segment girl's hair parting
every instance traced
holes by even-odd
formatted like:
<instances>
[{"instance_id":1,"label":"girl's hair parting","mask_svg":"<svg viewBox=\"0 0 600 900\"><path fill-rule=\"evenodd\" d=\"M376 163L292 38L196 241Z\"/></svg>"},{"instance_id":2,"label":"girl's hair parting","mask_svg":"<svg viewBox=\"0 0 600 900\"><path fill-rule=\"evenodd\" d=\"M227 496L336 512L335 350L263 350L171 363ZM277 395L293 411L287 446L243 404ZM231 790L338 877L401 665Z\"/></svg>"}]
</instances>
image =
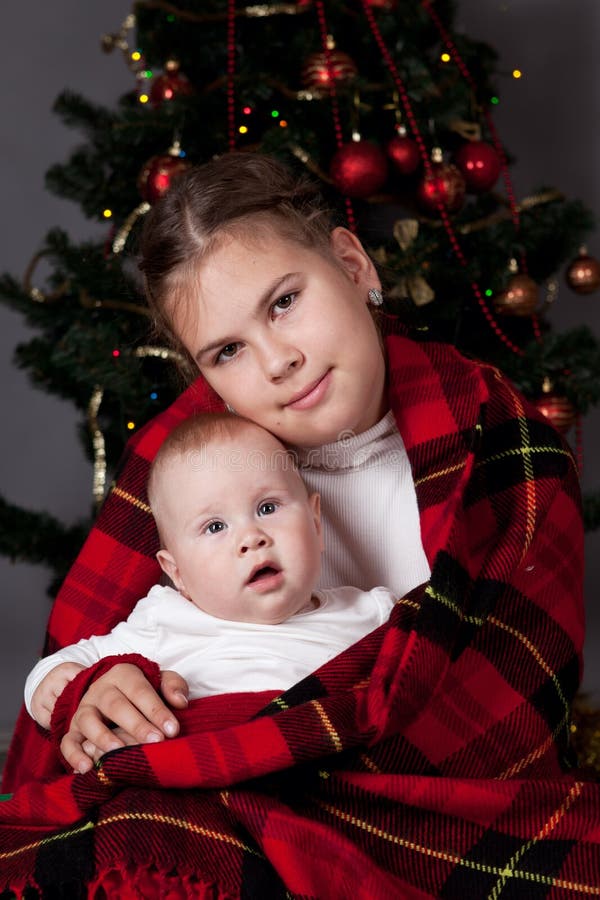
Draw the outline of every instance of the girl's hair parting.
<instances>
[{"instance_id":1,"label":"girl's hair parting","mask_svg":"<svg viewBox=\"0 0 600 900\"><path fill-rule=\"evenodd\" d=\"M258 153L237 151L226 154L203 165L194 167L177 178L166 193L147 215L141 237L139 267L143 275L145 290L156 329L182 354L191 373L195 366L173 330L172 321L181 293L177 288L188 276L193 277L195 267L223 234L255 233L262 223L274 226L279 235L308 248L328 252L330 232L334 226L334 212L324 204L317 185L303 175L298 175L276 159Z\"/></svg>"}]
</instances>

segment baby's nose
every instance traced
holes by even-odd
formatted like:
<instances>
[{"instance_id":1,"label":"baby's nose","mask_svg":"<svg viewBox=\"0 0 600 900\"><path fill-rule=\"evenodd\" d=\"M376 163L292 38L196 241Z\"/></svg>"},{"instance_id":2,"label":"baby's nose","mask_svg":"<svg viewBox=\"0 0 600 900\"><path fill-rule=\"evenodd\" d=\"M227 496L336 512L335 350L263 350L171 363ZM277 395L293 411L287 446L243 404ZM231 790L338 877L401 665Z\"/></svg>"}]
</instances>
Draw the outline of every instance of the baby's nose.
<instances>
[{"instance_id":1,"label":"baby's nose","mask_svg":"<svg viewBox=\"0 0 600 900\"><path fill-rule=\"evenodd\" d=\"M261 548L267 546L268 542L266 536L259 532L255 532L246 535L239 545L239 551L242 556L250 550L256 550Z\"/></svg>"}]
</instances>

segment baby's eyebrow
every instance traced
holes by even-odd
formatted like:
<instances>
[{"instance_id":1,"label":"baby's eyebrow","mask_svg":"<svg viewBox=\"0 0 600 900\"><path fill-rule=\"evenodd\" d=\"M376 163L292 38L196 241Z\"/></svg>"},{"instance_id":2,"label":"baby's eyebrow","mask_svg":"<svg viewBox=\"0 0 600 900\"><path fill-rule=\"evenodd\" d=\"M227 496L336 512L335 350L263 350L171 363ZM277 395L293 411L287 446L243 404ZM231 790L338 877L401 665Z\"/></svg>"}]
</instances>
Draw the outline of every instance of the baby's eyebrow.
<instances>
[{"instance_id":1,"label":"baby's eyebrow","mask_svg":"<svg viewBox=\"0 0 600 900\"><path fill-rule=\"evenodd\" d=\"M265 290L259 297L255 305L252 316L256 318L271 301L274 296L281 290L283 285L289 280L298 277L299 273L295 272L289 272L275 279ZM208 354L216 349L220 349L229 343L233 343L235 338L226 336L211 341L199 349L195 356L196 362L200 363L201 359Z\"/></svg>"}]
</instances>

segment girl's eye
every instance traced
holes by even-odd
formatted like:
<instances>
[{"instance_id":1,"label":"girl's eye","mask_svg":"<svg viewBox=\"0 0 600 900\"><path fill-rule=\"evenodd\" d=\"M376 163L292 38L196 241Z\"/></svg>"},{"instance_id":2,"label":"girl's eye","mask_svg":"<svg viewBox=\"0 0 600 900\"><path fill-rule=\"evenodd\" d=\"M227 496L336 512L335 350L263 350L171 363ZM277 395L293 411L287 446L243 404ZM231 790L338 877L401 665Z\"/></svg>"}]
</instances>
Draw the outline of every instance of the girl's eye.
<instances>
[{"instance_id":1,"label":"girl's eye","mask_svg":"<svg viewBox=\"0 0 600 900\"><path fill-rule=\"evenodd\" d=\"M225 524L221 521L213 521L206 526L205 531L210 534L216 534L220 532L226 528Z\"/></svg>"},{"instance_id":2,"label":"girl's eye","mask_svg":"<svg viewBox=\"0 0 600 900\"><path fill-rule=\"evenodd\" d=\"M296 292L290 292L277 299L273 305L272 309L273 313L282 312L286 312L293 306L297 296Z\"/></svg>"},{"instance_id":3,"label":"girl's eye","mask_svg":"<svg viewBox=\"0 0 600 900\"><path fill-rule=\"evenodd\" d=\"M235 342L226 345L222 348L217 357L217 362L225 361L234 358L238 352L239 346L237 342Z\"/></svg>"},{"instance_id":4,"label":"girl's eye","mask_svg":"<svg viewBox=\"0 0 600 900\"><path fill-rule=\"evenodd\" d=\"M258 512L259 516L269 515L275 512L277 508L278 504L271 501L260 503L258 508Z\"/></svg>"}]
</instances>

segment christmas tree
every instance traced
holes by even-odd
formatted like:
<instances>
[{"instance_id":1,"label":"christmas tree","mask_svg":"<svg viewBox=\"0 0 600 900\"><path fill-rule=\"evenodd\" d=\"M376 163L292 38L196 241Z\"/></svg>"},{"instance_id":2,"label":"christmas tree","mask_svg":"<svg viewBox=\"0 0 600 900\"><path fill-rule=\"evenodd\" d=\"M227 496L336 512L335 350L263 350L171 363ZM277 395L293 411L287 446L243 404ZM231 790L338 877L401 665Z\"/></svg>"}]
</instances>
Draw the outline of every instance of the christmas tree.
<instances>
[{"instance_id":1,"label":"christmas tree","mask_svg":"<svg viewBox=\"0 0 600 900\"><path fill-rule=\"evenodd\" d=\"M70 90L59 96L55 109L86 141L67 162L55 165L46 175L49 189L78 203L90 219L106 223L105 240L76 245L62 229L52 229L22 282L6 274L0 281L0 298L23 315L38 335L18 348L16 360L40 387L73 402L81 414L81 439L94 465L95 505L100 504L128 436L173 399L184 383L177 373L177 356L153 333L135 267L136 239L145 213L183 169L234 148L274 154L320 181L324 195L370 248L385 281L387 309L505 371L577 448L580 419L600 398L600 346L586 326L557 333L546 315L563 273L574 291L586 294L600 287L600 264L582 248L593 223L588 210L553 187L535 186L526 197L517 198L511 184L508 153L494 127L493 111L500 98L496 55L491 47L455 32L456 5L448 0L310 0L256 5L230 2L139 0L118 30L103 37L103 50L123 56L131 71L132 87L115 109L100 108ZM52 589L58 585L80 546L90 522L67 527L52 516L0 501L3 553L17 559L48 564L55 572ZM586 498L586 521L590 530L600 525L600 491ZM42 258L52 270L40 287L36 266Z\"/></svg>"}]
</instances>

